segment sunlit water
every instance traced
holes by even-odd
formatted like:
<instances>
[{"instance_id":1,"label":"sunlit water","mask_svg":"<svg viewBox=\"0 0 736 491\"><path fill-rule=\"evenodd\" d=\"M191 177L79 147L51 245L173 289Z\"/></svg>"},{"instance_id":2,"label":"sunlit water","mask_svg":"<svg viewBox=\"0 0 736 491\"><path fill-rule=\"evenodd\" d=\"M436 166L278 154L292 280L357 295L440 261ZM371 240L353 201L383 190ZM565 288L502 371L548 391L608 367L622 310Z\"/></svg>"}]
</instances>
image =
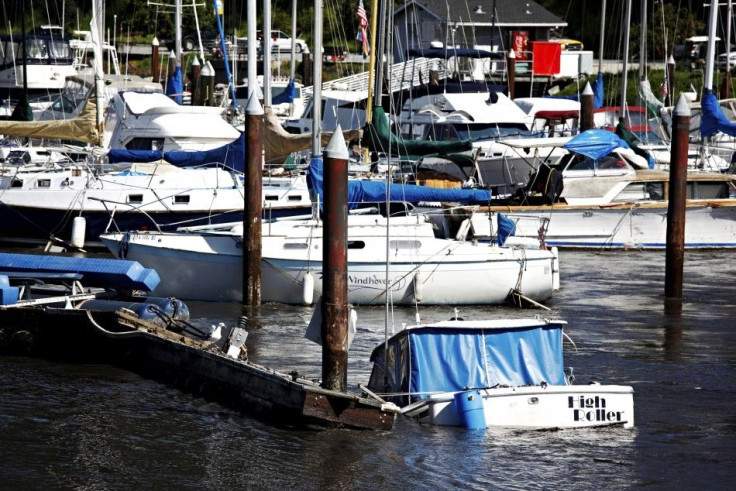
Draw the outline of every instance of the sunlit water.
<instances>
[{"instance_id":1,"label":"sunlit water","mask_svg":"<svg viewBox=\"0 0 736 491\"><path fill-rule=\"evenodd\" d=\"M573 367L577 383L600 382L632 385L635 390L636 429L573 430L553 432L479 431L425 426L399 418L393 432L321 431L290 431L278 429L221 406L118 369L102 365L67 365L26 358L0 358L0 487L16 489L212 488L421 488L503 489L633 487L675 488L698 485L709 488L733 487L736 465L736 312L733 300L736 255L726 252L686 253L683 314L679 316L664 316L664 253L630 252L562 252L562 289L550 303L551 312L492 307L459 309L461 318L472 319L541 315L568 320L566 331L576 344L565 343L566 365ZM296 370L311 378L320 378L321 348L303 338L312 308L267 305L263 307L248 338L250 359L286 372ZM384 339L385 308L358 308L358 331L350 351L349 384L353 388L369 379L369 351ZM235 323L242 312L237 304L189 303L197 324ZM418 310L423 321L440 320L454 315L450 307L428 307ZM397 309L390 313L396 326L415 321L415 309Z\"/></svg>"}]
</instances>

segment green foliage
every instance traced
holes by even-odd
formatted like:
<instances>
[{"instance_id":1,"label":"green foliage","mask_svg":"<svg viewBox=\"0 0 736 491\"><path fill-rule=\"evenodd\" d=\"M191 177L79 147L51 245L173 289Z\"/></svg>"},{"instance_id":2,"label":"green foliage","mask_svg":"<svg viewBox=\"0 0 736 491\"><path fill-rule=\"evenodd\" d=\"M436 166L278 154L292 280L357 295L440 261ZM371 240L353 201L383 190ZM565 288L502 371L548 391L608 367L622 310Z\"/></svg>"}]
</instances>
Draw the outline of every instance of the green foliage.
<instances>
[{"instance_id":1,"label":"green foliage","mask_svg":"<svg viewBox=\"0 0 736 491\"><path fill-rule=\"evenodd\" d=\"M705 23L700 21L685 7L678 9L672 4L659 4L654 13L648 20L648 24L646 36L647 56L649 60L657 59L661 60L673 53L673 46L684 43L686 38L693 36L704 29ZM640 41L641 23L633 24L630 33L630 53L640 53ZM666 54L665 52L665 32L667 36Z\"/></svg>"}]
</instances>

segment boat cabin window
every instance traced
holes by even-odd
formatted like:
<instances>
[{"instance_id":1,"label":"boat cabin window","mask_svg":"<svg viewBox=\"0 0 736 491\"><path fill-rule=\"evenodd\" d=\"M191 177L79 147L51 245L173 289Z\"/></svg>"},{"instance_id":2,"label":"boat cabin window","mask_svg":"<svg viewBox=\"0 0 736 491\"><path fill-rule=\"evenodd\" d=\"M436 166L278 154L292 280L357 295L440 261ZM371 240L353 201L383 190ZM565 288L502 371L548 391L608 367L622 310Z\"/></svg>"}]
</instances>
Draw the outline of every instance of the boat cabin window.
<instances>
[{"instance_id":1,"label":"boat cabin window","mask_svg":"<svg viewBox=\"0 0 736 491\"><path fill-rule=\"evenodd\" d=\"M127 196L127 203L132 204L141 204L143 201L143 195L141 194L132 194Z\"/></svg>"},{"instance_id":2,"label":"boat cabin window","mask_svg":"<svg viewBox=\"0 0 736 491\"><path fill-rule=\"evenodd\" d=\"M389 245L390 249L396 250L417 249L421 248L421 241L415 240L390 240Z\"/></svg>"},{"instance_id":3,"label":"boat cabin window","mask_svg":"<svg viewBox=\"0 0 736 491\"><path fill-rule=\"evenodd\" d=\"M589 171L597 169L618 169L632 169L632 166L622 158L616 155L611 155L601 158L597 162L591 158L580 155L575 155L565 170L568 171Z\"/></svg>"},{"instance_id":4,"label":"boat cabin window","mask_svg":"<svg viewBox=\"0 0 736 491\"><path fill-rule=\"evenodd\" d=\"M131 150L151 150L162 151L164 146L164 138L135 138L126 144L126 149Z\"/></svg>"},{"instance_id":5,"label":"boat cabin window","mask_svg":"<svg viewBox=\"0 0 736 491\"><path fill-rule=\"evenodd\" d=\"M28 39L27 55L27 59L30 61L44 59L48 59L49 57L48 49L45 40L41 39ZM22 52L18 54L22 57Z\"/></svg>"},{"instance_id":6,"label":"boat cabin window","mask_svg":"<svg viewBox=\"0 0 736 491\"><path fill-rule=\"evenodd\" d=\"M173 203L176 204L189 204L190 202L190 196L188 195L175 195L174 198Z\"/></svg>"},{"instance_id":7,"label":"boat cabin window","mask_svg":"<svg viewBox=\"0 0 736 491\"><path fill-rule=\"evenodd\" d=\"M36 187L39 188L50 188L51 186L51 180L49 179L38 179L36 182Z\"/></svg>"},{"instance_id":8,"label":"boat cabin window","mask_svg":"<svg viewBox=\"0 0 736 491\"><path fill-rule=\"evenodd\" d=\"M470 139L474 141L498 139L503 138L523 136L531 136L532 134L524 124L455 124L454 126L460 139Z\"/></svg>"},{"instance_id":9,"label":"boat cabin window","mask_svg":"<svg viewBox=\"0 0 736 491\"><path fill-rule=\"evenodd\" d=\"M283 247L285 248L283 249L306 249L310 246L306 243L301 242L297 243L285 243Z\"/></svg>"},{"instance_id":10,"label":"boat cabin window","mask_svg":"<svg viewBox=\"0 0 736 491\"><path fill-rule=\"evenodd\" d=\"M292 195L288 195L288 201L302 201L302 196L300 195L290 194Z\"/></svg>"},{"instance_id":11,"label":"boat cabin window","mask_svg":"<svg viewBox=\"0 0 736 491\"><path fill-rule=\"evenodd\" d=\"M695 181L687 183L687 198L692 199L724 199L729 197L729 191L727 183L721 182L703 182Z\"/></svg>"},{"instance_id":12,"label":"boat cabin window","mask_svg":"<svg viewBox=\"0 0 736 491\"><path fill-rule=\"evenodd\" d=\"M615 202L628 202L626 203L641 201L659 201L664 200L664 186L662 182L653 182L649 183L631 183L624 188L612 201Z\"/></svg>"},{"instance_id":13,"label":"boat cabin window","mask_svg":"<svg viewBox=\"0 0 736 491\"><path fill-rule=\"evenodd\" d=\"M264 201L278 201L278 195L274 195L270 194L264 196Z\"/></svg>"},{"instance_id":14,"label":"boat cabin window","mask_svg":"<svg viewBox=\"0 0 736 491\"><path fill-rule=\"evenodd\" d=\"M23 180L19 179L13 179L11 183L11 187L14 188L22 188L23 186Z\"/></svg>"},{"instance_id":15,"label":"boat cabin window","mask_svg":"<svg viewBox=\"0 0 736 491\"><path fill-rule=\"evenodd\" d=\"M348 249L364 249L365 247L365 242L363 241L353 241L349 240L347 244Z\"/></svg>"}]
</instances>

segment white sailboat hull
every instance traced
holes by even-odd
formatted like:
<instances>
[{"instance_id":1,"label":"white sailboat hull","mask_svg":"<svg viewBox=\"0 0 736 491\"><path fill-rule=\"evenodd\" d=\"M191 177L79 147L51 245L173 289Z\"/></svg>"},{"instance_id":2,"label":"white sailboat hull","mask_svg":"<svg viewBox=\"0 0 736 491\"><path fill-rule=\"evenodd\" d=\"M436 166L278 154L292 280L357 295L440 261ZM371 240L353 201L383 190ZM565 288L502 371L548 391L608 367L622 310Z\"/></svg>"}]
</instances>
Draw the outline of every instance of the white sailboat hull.
<instances>
[{"instance_id":1,"label":"white sailboat hull","mask_svg":"<svg viewBox=\"0 0 736 491\"><path fill-rule=\"evenodd\" d=\"M478 391L482 398L482 409L486 427L499 427L532 429L577 428L620 425L626 428L633 428L634 422L633 388L629 386L591 384L587 385L509 387L484 389ZM464 426L463 409L456 404L455 392L432 395L428 400L428 419L431 424L438 425Z\"/></svg>"}]
</instances>

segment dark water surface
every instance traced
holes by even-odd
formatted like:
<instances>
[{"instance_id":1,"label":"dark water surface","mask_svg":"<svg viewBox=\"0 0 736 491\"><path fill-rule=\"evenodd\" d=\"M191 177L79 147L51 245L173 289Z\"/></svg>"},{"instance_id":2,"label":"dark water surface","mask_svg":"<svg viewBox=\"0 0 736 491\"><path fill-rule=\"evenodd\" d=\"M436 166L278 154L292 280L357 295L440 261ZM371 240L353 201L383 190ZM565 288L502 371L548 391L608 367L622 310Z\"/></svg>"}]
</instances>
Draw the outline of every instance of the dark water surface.
<instances>
[{"instance_id":1,"label":"dark water surface","mask_svg":"<svg viewBox=\"0 0 736 491\"><path fill-rule=\"evenodd\" d=\"M734 488L736 484L736 308L733 303L736 278L736 255L728 252L688 252L686 257L683 313L679 316L664 315L664 252L561 252L562 290L550 303L553 312L525 311L496 307L459 309L461 317L472 319L540 315L564 318L575 345L565 342L566 366L572 366L579 384L590 380L634 386L636 429L576 430L551 432L479 431L425 426L400 418L393 432L321 431L289 431L272 427L221 406L118 369L102 365L67 365L26 358L0 357L0 489L254 488L265 489L370 488L447 488L480 489L674 487ZM262 307L258 329L251 330L248 340L250 359L284 371L296 369L312 378L319 378L321 349L302 337L312 309L270 305ZM369 353L384 337L385 308L358 308L359 329L350 352L350 386L366 383L370 372ZM188 304L199 323L236 322L241 310L237 304ZM430 307L419 311L424 321L450 318L452 308ZM415 321L414 309L397 309L392 313L395 326Z\"/></svg>"}]
</instances>

